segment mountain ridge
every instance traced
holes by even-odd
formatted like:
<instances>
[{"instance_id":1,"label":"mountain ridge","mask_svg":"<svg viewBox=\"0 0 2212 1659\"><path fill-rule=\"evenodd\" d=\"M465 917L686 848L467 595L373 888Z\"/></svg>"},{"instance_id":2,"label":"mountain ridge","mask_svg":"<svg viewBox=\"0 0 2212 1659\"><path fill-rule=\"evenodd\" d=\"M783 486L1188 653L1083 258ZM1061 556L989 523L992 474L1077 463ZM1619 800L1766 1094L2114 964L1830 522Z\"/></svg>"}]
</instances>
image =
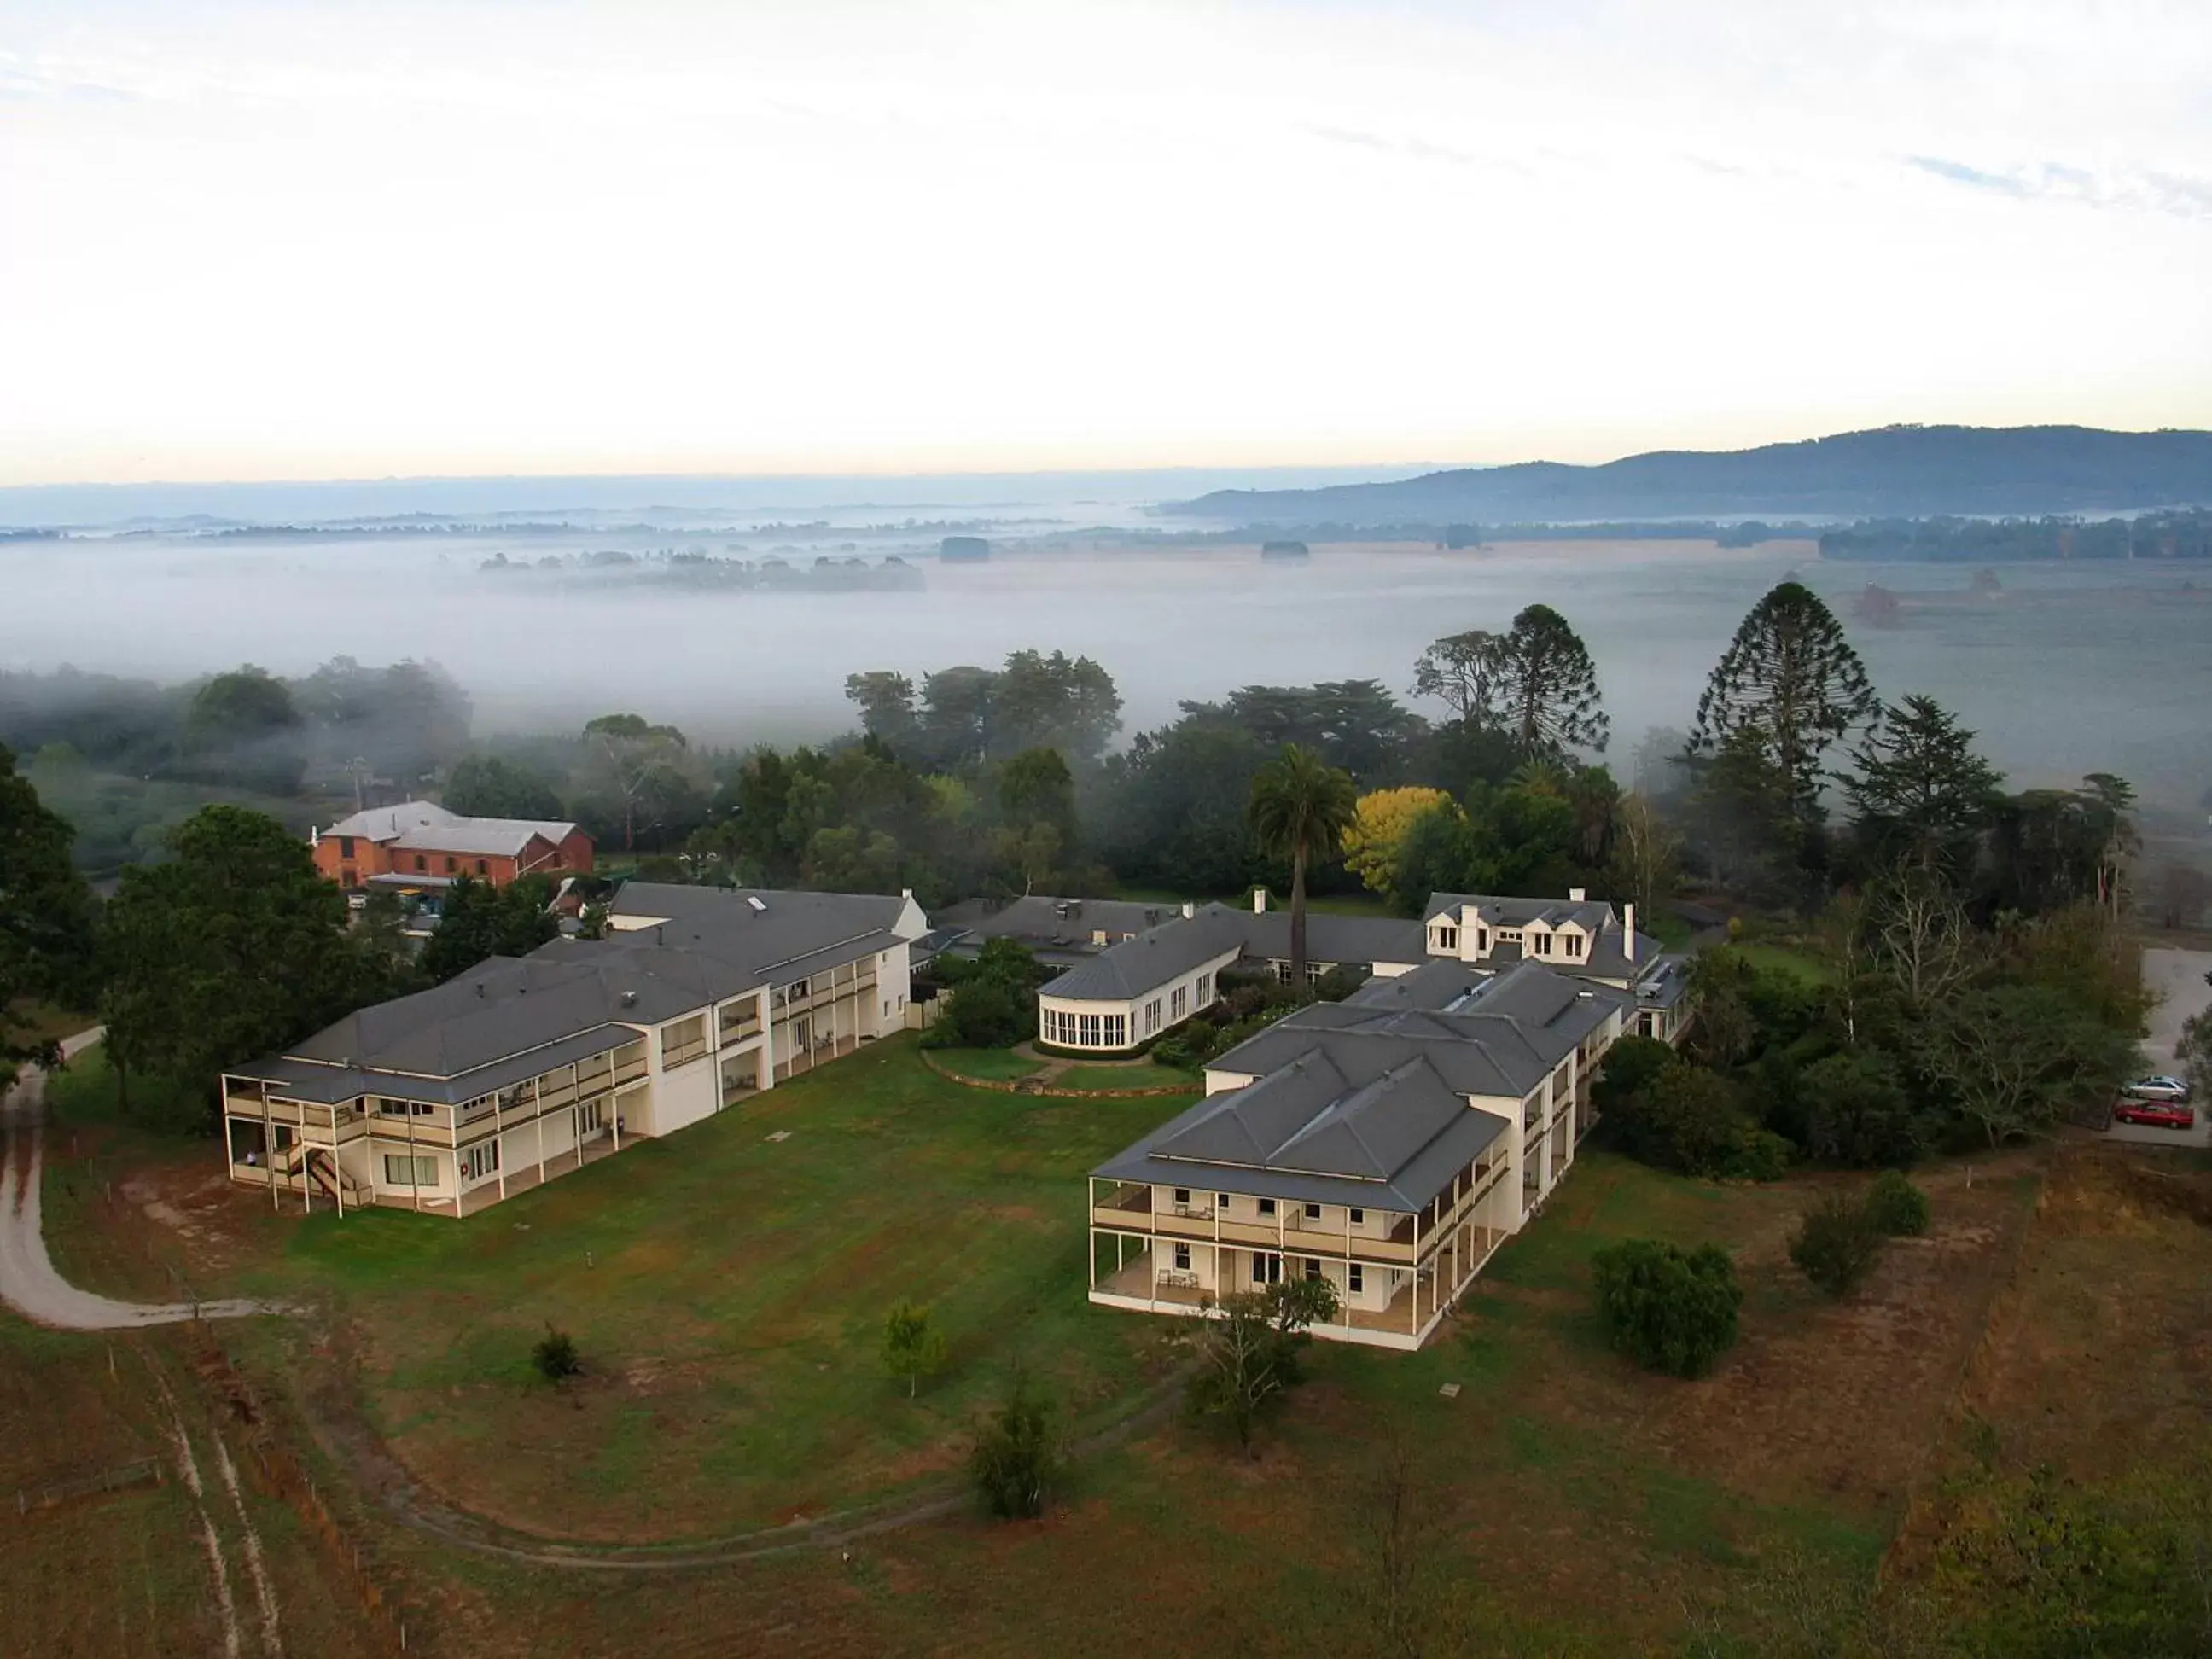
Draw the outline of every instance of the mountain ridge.
<instances>
[{"instance_id":1,"label":"mountain ridge","mask_svg":"<svg viewBox=\"0 0 2212 1659\"><path fill-rule=\"evenodd\" d=\"M1540 460L1433 472L1403 480L1278 490L1224 489L1162 508L1170 514L1274 526L1420 524L1506 520L1524 522L1667 518L2034 515L2090 511L2122 512L2212 502L2212 431L2179 428L2139 433L2078 426L1983 427L1912 425L1884 427L1733 451L1656 450L1589 465Z\"/></svg>"}]
</instances>

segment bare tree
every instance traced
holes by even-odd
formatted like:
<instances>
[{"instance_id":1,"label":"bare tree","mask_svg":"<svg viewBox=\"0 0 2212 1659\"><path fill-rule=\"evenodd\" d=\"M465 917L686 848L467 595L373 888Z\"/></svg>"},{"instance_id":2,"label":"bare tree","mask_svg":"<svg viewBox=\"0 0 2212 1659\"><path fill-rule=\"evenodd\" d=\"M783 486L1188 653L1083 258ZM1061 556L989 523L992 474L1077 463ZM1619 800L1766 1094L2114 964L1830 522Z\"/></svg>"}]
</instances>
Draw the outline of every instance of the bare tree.
<instances>
[{"instance_id":1,"label":"bare tree","mask_svg":"<svg viewBox=\"0 0 2212 1659\"><path fill-rule=\"evenodd\" d=\"M1614 811L1613 827L1613 854L1610 866L1615 896L1632 902L1648 913L1673 891L1679 872L1680 839L1660 817L1647 796L1638 790L1622 794Z\"/></svg>"},{"instance_id":2,"label":"bare tree","mask_svg":"<svg viewBox=\"0 0 2212 1659\"><path fill-rule=\"evenodd\" d=\"M1971 975L1975 965L1971 948L1972 933L1963 907L1946 879L1936 871L1907 860L1876 886L1869 903L1887 965L1911 1007L1923 1010L1943 1000Z\"/></svg>"}]
</instances>

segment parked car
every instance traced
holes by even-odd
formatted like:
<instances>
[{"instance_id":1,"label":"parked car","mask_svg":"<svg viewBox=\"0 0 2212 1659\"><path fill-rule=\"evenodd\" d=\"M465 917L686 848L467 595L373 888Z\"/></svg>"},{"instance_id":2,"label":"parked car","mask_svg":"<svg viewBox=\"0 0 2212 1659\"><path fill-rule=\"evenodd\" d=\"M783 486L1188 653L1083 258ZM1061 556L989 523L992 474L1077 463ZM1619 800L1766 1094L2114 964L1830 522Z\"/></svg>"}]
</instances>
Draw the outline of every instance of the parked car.
<instances>
[{"instance_id":1,"label":"parked car","mask_svg":"<svg viewBox=\"0 0 2212 1659\"><path fill-rule=\"evenodd\" d=\"M2185 1103L2191 1098L2191 1088L2184 1080L2167 1075L2158 1075L2145 1078L2124 1085L2120 1091L2124 1096L2138 1100Z\"/></svg>"},{"instance_id":2,"label":"parked car","mask_svg":"<svg viewBox=\"0 0 2212 1659\"><path fill-rule=\"evenodd\" d=\"M2124 1098L2116 1103L2112 1113L2113 1121L2150 1127L2183 1130L2194 1127L2194 1112L2191 1107L2180 1102Z\"/></svg>"}]
</instances>

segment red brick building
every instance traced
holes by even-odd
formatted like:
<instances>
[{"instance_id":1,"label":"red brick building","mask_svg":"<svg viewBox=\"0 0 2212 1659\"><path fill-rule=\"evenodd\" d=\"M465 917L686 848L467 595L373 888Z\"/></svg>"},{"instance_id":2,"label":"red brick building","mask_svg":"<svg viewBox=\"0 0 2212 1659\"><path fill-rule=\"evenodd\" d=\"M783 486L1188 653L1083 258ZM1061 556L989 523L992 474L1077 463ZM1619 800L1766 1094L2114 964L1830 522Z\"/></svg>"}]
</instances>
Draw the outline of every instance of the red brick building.
<instances>
[{"instance_id":1,"label":"red brick building","mask_svg":"<svg viewBox=\"0 0 2212 1659\"><path fill-rule=\"evenodd\" d=\"M592 870L592 839L574 823L466 817L429 802L411 801L356 813L313 836L313 857L319 871L349 891L373 885L443 887L464 874L501 887L526 874L544 874L556 879Z\"/></svg>"}]
</instances>

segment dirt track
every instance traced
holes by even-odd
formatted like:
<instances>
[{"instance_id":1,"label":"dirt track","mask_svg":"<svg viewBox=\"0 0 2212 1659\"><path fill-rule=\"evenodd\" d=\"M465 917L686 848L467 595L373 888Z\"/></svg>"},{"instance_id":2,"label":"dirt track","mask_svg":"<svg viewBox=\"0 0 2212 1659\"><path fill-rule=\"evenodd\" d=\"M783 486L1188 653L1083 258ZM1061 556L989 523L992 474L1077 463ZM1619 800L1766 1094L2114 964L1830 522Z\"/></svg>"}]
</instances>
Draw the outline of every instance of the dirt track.
<instances>
[{"instance_id":1,"label":"dirt track","mask_svg":"<svg viewBox=\"0 0 2212 1659\"><path fill-rule=\"evenodd\" d=\"M36 1324L71 1330L117 1330L204 1319L232 1318L285 1310L277 1305L243 1300L168 1304L126 1303L93 1294L70 1285L55 1269L46 1250L41 1227L41 1154L44 1073L29 1067L0 1107L0 1132L5 1134L4 1160L0 1162L0 1300ZM65 1057L100 1040L98 1030L68 1038L63 1045Z\"/></svg>"}]
</instances>

